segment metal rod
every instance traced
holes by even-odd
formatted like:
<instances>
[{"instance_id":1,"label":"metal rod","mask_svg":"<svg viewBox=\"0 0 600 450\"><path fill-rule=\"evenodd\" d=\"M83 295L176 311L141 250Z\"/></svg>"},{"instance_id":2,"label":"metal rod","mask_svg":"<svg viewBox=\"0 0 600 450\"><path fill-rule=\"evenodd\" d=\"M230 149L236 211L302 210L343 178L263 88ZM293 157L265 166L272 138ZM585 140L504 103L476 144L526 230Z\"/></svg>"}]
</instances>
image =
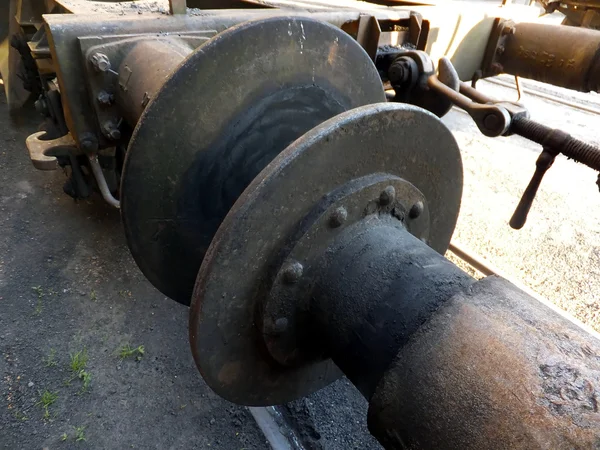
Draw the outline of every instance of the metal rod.
<instances>
[{"instance_id":1,"label":"metal rod","mask_svg":"<svg viewBox=\"0 0 600 450\"><path fill-rule=\"evenodd\" d=\"M587 112L600 115L600 110L582 105L548 94L541 92L525 87L521 87L522 92L542 98L553 102L567 106ZM512 84L495 78L487 78L483 81L513 89L517 89Z\"/></svg>"},{"instance_id":2,"label":"metal rod","mask_svg":"<svg viewBox=\"0 0 600 450\"><path fill-rule=\"evenodd\" d=\"M105 201L116 208L120 208L120 202L112 194L109 189L105 178L99 163L96 155L94 155L89 157L90 164L93 173L96 180L101 193Z\"/></svg>"}]
</instances>

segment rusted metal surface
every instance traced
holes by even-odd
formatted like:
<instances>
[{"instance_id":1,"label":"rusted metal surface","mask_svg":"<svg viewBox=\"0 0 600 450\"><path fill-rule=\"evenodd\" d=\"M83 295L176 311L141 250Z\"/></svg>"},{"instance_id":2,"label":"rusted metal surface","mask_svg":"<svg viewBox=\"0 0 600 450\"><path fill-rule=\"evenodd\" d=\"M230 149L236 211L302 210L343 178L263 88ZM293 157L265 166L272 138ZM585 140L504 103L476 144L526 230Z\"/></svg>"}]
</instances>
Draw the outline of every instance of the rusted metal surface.
<instances>
[{"instance_id":1,"label":"rusted metal surface","mask_svg":"<svg viewBox=\"0 0 600 450\"><path fill-rule=\"evenodd\" d=\"M516 23L509 21L499 21L489 43L483 69L487 77L502 72L584 92L600 90L600 31L555 25L530 23Z\"/></svg>"},{"instance_id":2,"label":"rusted metal surface","mask_svg":"<svg viewBox=\"0 0 600 450\"><path fill-rule=\"evenodd\" d=\"M162 86L175 68L192 52L192 48L183 41L178 39L141 39L130 51L120 64L118 71L118 84L114 90L115 100L121 112L131 126L135 126L144 109Z\"/></svg>"},{"instance_id":3,"label":"rusted metal surface","mask_svg":"<svg viewBox=\"0 0 600 450\"><path fill-rule=\"evenodd\" d=\"M600 341L499 277L489 277L449 301L413 338L398 354L395 365L384 378L370 404L369 415L369 429L388 448L453 448L470 449L493 448L589 449L596 448L600 439L600 413L598 409L600 378Z\"/></svg>"},{"instance_id":4,"label":"rusted metal surface","mask_svg":"<svg viewBox=\"0 0 600 450\"><path fill-rule=\"evenodd\" d=\"M214 234L230 208L252 179L280 152L302 134L333 116L352 108L385 100L383 88L376 68L361 47L349 36L338 28L311 19L282 16L244 23L221 33L190 56L167 81L144 112L130 142L122 178L122 213L127 240L136 262L154 285L166 295L184 304L189 304L198 269Z\"/></svg>"},{"instance_id":5,"label":"rusted metal surface","mask_svg":"<svg viewBox=\"0 0 600 450\"><path fill-rule=\"evenodd\" d=\"M331 362L314 363L303 367L285 367L276 363L266 352L256 321L274 273L282 262L277 256L290 251L294 234L304 219L325 195L351 180L372 174L385 173L400 177L414 184L426 197L431 219L429 242L432 248L443 253L446 249L457 218L462 188L462 169L458 147L449 130L432 114L410 105L383 103L358 108L338 116L305 134L279 155L245 191L227 216L213 240L199 273L190 312L190 340L195 361L205 380L217 393L234 402L253 405L281 404L317 390L340 375ZM350 207L364 212L364 205L348 204L348 218L355 214Z\"/></svg>"},{"instance_id":6,"label":"rusted metal surface","mask_svg":"<svg viewBox=\"0 0 600 450\"><path fill-rule=\"evenodd\" d=\"M97 16L73 15L68 14L62 15L55 14L45 16L52 57L55 62L65 113L65 117L70 130L77 141L85 133L97 134L101 149L114 144L102 135L95 110L97 106L88 91L88 74L81 62L81 45L102 36L105 41L129 34L142 34L161 33L165 35L175 33L190 34L195 33L208 35L217 33L245 21L265 17L285 16L288 12L275 10L235 10L234 14L230 11L212 10L203 12L202 16L176 16L162 15L154 17L141 15L116 17L112 16L106 17L100 22ZM337 11L318 13L298 13L296 17L312 17L344 29L358 29L359 11ZM399 20L409 20L409 11L398 11L393 14L374 14L379 19L388 19L392 16ZM200 46L204 41L197 39L194 46Z\"/></svg>"}]
</instances>

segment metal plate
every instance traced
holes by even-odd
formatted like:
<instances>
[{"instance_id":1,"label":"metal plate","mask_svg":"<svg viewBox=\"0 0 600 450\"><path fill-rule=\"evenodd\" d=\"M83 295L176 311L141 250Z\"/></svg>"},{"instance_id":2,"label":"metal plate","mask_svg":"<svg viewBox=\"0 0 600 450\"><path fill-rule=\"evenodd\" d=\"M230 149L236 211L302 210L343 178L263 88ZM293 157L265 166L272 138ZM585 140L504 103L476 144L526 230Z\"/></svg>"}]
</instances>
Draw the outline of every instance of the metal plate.
<instances>
[{"instance_id":1,"label":"metal plate","mask_svg":"<svg viewBox=\"0 0 600 450\"><path fill-rule=\"evenodd\" d=\"M198 275L190 311L190 340L195 361L207 384L220 395L233 402L250 405L280 404L306 395L325 386L341 375L331 361L320 362L298 368L283 367L269 358L256 324L257 307L268 294L271 284L270 274L277 256L299 223L326 194L353 179L375 173L390 173L411 182L426 196L430 214L430 245L441 254L447 249L458 215L462 190L462 167L459 150L451 132L432 114L415 106L389 103L366 106L346 112L315 128L297 140L271 162L240 196L216 234Z\"/></svg>"},{"instance_id":2,"label":"metal plate","mask_svg":"<svg viewBox=\"0 0 600 450\"><path fill-rule=\"evenodd\" d=\"M364 50L344 32L328 24L304 18L279 17L244 23L219 34L186 59L160 90L139 121L128 149L122 184L122 214L127 240L133 256L146 277L162 292L181 303L189 304L196 276L204 255L221 222L237 198L260 171L289 144L310 129L341 112L363 105L384 101L385 94L377 71Z\"/></svg>"}]
</instances>

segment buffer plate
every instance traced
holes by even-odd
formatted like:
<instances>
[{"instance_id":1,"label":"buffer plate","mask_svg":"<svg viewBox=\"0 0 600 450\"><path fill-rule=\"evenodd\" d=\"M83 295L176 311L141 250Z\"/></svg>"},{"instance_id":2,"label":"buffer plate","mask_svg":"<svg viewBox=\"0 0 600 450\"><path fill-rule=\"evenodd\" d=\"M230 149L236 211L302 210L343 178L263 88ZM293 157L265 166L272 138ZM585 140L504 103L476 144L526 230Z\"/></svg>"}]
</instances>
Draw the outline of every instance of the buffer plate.
<instances>
[{"instance_id":1,"label":"buffer plate","mask_svg":"<svg viewBox=\"0 0 600 450\"><path fill-rule=\"evenodd\" d=\"M403 178L417 187L426 197L430 215L429 245L442 254L447 249L458 215L462 190L462 165L458 147L450 131L432 114L415 106L383 103L362 107L340 114L305 134L274 159L254 180L239 198L219 228L199 272L190 311L190 340L195 361L207 384L220 395L233 402L250 405L268 405L284 403L309 394L323 387L340 376L340 372L331 361L322 361L298 367L285 367L274 362L264 347L257 320L260 308L271 287L273 270L277 257L300 222L325 195L352 180L372 174L387 173Z\"/></svg>"},{"instance_id":2,"label":"buffer plate","mask_svg":"<svg viewBox=\"0 0 600 450\"><path fill-rule=\"evenodd\" d=\"M146 109L136 127L128 150L123 172L121 209L127 241L135 260L147 278L164 294L184 304L189 304L198 269L216 231L236 199L263 168L295 139L322 122L342 112L359 106L384 101L385 96L378 72L364 50L346 33L326 23L298 17L277 17L244 23L224 31L198 49L176 69Z\"/></svg>"}]
</instances>

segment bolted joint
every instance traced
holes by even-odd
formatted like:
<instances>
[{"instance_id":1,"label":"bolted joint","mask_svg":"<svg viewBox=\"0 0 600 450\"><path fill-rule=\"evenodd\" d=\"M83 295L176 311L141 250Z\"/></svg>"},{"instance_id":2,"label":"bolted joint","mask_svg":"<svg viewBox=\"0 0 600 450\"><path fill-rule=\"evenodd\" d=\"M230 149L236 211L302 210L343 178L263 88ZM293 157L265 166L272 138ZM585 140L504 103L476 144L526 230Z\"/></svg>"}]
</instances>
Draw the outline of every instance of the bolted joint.
<instances>
[{"instance_id":1,"label":"bolted joint","mask_svg":"<svg viewBox=\"0 0 600 450\"><path fill-rule=\"evenodd\" d=\"M103 125L102 130L105 136L112 140L119 140L121 137L121 133L117 126L114 122L109 120L110 121L106 121Z\"/></svg>"},{"instance_id":2,"label":"bolted joint","mask_svg":"<svg viewBox=\"0 0 600 450\"><path fill-rule=\"evenodd\" d=\"M87 153L91 153L95 152L98 148L98 141L94 133L86 132L81 135L79 142L79 145L81 150Z\"/></svg>"},{"instance_id":3,"label":"bolted joint","mask_svg":"<svg viewBox=\"0 0 600 450\"><path fill-rule=\"evenodd\" d=\"M111 94L106 91L103 90L98 93L97 98L98 103L105 106L109 106L113 104L114 100L114 95Z\"/></svg>"},{"instance_id":4,"label":"bolted joint","mask_svg":"<svg viewBox=\"0 0 600 450\"><path fill-rule=\"evenodd\" d=\"M111 64L108 56L103 53L97 52L90 56L89 60L92 65L96 71L101 72L108 72L111 68Z\"/></svg>"}]
</instances>

